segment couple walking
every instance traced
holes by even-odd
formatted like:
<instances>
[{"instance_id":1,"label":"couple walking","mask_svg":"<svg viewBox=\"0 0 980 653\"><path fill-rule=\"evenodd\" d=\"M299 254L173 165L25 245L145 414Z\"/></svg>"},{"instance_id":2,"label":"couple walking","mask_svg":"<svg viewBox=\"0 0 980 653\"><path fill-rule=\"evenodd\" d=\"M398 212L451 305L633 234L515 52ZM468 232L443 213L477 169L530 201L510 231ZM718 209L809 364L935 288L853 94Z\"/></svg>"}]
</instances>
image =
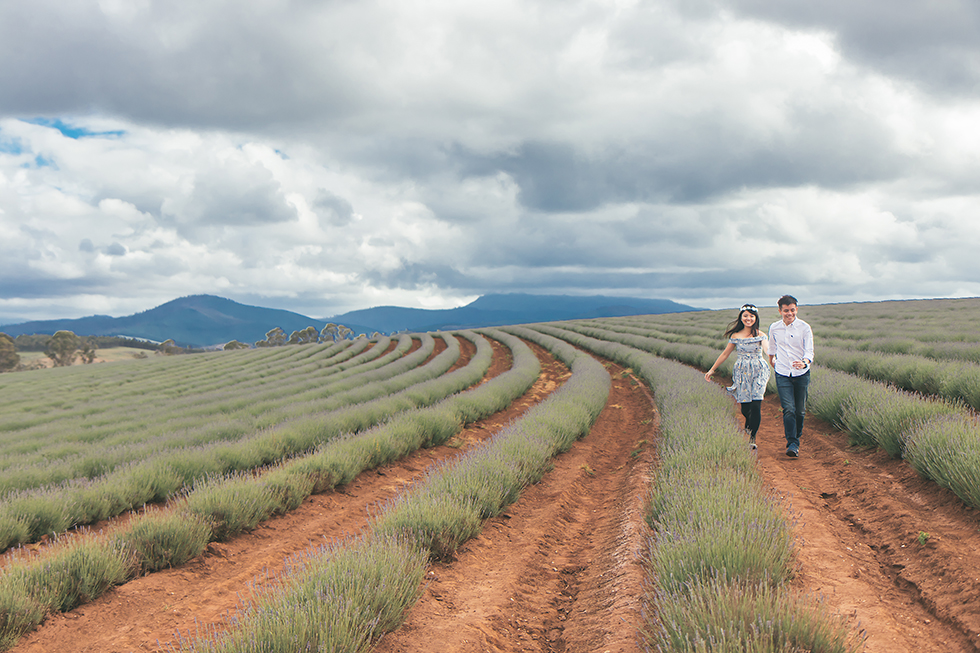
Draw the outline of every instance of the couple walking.
<instances>
[{"instance_id":1,"label":"couple walking","mask_svg":"<svg viewBox=\"0 0 980 653\"><path fill-rule=\"evenodd\" d=\"M733 385L728 388L740 406L751 448L756 449L756 437L761 421L761 403L770 375L770 365L774 368L778 393L782 409L784 431L787 445L786 455L794 458L798 457L813 355L813 335L809 324L797 318L798 301L790 295L785 295L777 301L781 319L770 326L768 337L759 327L759 313L755 305L746 304L741 307L738 318L730 324L725 333L729 343L704 377L708 380L733 351L737 351L737 360L733 367Z\"/></svg>"}]
</instances>

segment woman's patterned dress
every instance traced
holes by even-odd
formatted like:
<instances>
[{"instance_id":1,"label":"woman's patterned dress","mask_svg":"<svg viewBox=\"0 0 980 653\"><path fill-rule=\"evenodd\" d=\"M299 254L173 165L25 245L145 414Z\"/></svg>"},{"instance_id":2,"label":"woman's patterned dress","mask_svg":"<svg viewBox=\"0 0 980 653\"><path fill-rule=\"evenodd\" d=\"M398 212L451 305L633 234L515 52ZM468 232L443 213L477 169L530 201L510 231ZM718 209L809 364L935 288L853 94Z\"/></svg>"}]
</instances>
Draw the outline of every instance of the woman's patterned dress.
<instances>
[{"instance_id":1,"label":"woman's patterned dress","mask_svg":"<svg viewBox=\"0 0 980 653\"><path fill-rule=\"evenodd\" d=\"M730 338L730 342L736 346L737 359L733 367L733 385L726 389L734 396L736 403L745 403L757 400L762 400L770 375L770 367L765 359L762 346L765 336L760 335L755 337L745 338Z\"/></svg>"}]
</instances>

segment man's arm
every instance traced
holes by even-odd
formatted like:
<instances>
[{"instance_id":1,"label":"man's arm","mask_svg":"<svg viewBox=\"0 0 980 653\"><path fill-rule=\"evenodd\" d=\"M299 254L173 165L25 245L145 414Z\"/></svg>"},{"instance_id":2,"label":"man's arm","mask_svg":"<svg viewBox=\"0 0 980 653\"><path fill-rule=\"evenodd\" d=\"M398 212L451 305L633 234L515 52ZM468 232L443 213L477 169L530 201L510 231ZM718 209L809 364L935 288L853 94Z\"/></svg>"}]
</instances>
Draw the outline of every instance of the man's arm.
<instances>
[{"instance_id":1,"label":"man's arm","mask_svg":"<svg viewBox=\"0 0 980 653\"><path fill-rule=\"evenodd\" d=\"M776 323L770 326L768 341L769 339L768 354L769 362L771 367L775 368L774 360L778 351L778 345L777 332L778 328Z\"/></svg>"},{"instance_id":2,"label":"man's arm","mask_svg":"<svg viewBox=\"0 0 980 653\"><path fill-rule=\"evenodd\" d=\"M808 365L812 365L814 353L813 333L811 328L808 326L806 337L804 341L804 358L808 363Z\"/></svg>"}]
</instances>

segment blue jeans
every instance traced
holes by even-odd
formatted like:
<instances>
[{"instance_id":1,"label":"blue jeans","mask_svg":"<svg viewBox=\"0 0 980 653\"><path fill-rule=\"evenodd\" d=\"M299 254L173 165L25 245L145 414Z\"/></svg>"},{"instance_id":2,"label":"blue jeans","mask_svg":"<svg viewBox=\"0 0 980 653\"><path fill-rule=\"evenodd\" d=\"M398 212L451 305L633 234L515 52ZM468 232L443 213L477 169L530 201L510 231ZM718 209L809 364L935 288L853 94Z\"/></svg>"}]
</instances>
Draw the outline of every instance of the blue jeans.
<instances>
[{"instance_id":1,"label":"blue jeans","mask_svg":"<svg viewBox=\"0 0 980 653\"><path fill-rule=\"evenodd\" d=\"M782 409L784 430L787 443L787 450L798 451L800 442L805 414L810 374L809 370L801 375L792 377L776 374L776 384Z\"/></svg>"}]
</instances>

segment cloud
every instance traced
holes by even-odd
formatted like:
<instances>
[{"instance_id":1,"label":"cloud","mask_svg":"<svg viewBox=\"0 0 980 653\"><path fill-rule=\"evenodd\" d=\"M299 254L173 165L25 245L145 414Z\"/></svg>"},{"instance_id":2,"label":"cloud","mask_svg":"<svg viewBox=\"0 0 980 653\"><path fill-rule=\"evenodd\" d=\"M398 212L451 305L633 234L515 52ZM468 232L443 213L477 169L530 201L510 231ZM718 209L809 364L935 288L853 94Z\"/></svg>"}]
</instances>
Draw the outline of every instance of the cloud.
<instances>
[{"instance_id":1,"label":"cloud","mask_svg":"<svg viewBox=\"0 0 980 653\"><path fill-rule=\"evenodd\" d=\"M215 162L214 166L183 182L192 188L185 196L166 200L162 204L162 213L180 225L191 225L195 228L216 226L249 227L270 224L286 223L297 219L296 209L287 202L279 182L274 179L271 171L259 164L250 164L236 158L229 161Z\"/></svg>"},{"instance_id":2,"label":"cloud","mask_svg":"<svg viewBox=\"0 0 980 653\"><path fill-rule=\"evenodd\" d=\"M320 188L317 192L313 202L313 206L321 216L334 226L341 227L348 225L353 218L353 207L347 200L325 189Z\"/></svg>"},{"instance_id":3,"label":"cloud","mask_svg":"<svg viewBox=\"0 0 980 653\"><path fill-rule=\"evenodd\" d=\"M114 0L0 4L0 315L26 317L59 310L128 314L186 294L206 293L323 316L376 304L448 307L494 291L616 294L668 298L707 307L771 301L788 291L815 302L980 293L971 243L977 241L974 213L980 190L977 9L965 0L920 7L913 3L764 3L753 0L618 2L533 0L463 3L300 2L203 0L192 5Z\"/></svg>"},{"instance_id":4,"label":"cloud","mask_svg":"<svg viewBox=\"0 0 980 653\"><path fill-rule=\"evenodd\" d=\"M843 0L832 0L818 4L797 0L775 3L758 0L737 0L729 6L750 16L777 21L793 28L826 30L834 34L843 54L855 62L921 86L926 92L974 97L980 82L980 6L969 0L943 0L927 3L904 0L854 3Z\"/></svg>"}]
</instances>

